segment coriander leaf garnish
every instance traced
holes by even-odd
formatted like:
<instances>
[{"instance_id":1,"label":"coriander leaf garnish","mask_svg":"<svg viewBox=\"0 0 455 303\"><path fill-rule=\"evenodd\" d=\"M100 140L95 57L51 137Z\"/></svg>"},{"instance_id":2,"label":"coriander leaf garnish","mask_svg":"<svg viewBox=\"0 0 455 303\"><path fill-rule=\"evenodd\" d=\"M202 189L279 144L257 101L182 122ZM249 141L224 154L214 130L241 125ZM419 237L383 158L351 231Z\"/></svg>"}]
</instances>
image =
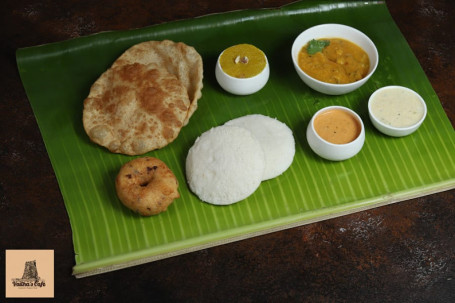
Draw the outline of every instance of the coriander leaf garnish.
<instances>
[{"instance_id":1,"label":"coriander leaf garnish","mask_svg":"<svg viewBox=\"0 0 455 303\"><path fill-rule=\"evenodd\" d=\"M320 52L331 43L330 42L329 40L317 40L313 39L308 43L307 52L308 54L312 55L318 52Z\"/></svg>"}]
</instances>

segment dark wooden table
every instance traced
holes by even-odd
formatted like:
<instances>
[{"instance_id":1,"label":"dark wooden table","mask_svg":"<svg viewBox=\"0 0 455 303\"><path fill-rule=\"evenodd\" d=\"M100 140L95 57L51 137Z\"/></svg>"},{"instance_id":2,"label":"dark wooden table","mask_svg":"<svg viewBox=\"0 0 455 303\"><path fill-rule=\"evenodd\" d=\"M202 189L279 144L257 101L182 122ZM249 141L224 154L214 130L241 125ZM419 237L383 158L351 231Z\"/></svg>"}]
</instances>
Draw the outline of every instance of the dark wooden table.
<instances>
[{"instance_id":1,"label":"dark wooden table","mask_svg":"<svg viewBox=\"0 0 455 303\"><path fill-rule=\"evenodd\" d=\"M246 8L277 7L290 2L285 0L225 1L182 0L170 1L159 0L151 1L130 0L114 1L57 1L7 0L2 2L1 51L0 130L0 156L1 272L4 273L5 249L55 249L55 298L62 302L120 301L175 302L274 302L278 301L307 302L455 302L455 190L435 194L330 220L295 228L122 270L76 280L70 273L75 263L70 224L60 191L35 119L18 74L14 54L17 48L59 41L102 31L138 28L154 24L213 13ZM435 90L451 122L455 126L455 0L391 0L386 2L392 15L418 59Z\"/></svg>"}]
</instances>

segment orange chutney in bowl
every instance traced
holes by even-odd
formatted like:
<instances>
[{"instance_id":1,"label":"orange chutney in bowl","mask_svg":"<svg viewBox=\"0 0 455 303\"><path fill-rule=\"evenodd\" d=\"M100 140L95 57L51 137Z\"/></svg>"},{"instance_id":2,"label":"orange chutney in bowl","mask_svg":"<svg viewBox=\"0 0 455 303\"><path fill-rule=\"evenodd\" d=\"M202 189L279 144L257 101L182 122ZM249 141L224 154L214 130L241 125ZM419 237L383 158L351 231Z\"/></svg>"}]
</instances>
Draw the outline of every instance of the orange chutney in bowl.
<instances>
[{"instance_id":1,"label":"orange chutney in bowl","mask_svg":"<svg viewBox=\"0 0 455 303\"><path fill-rule=\"evenodd\" d=\"M358 120L353 115L348 112L344 110L338 109L332 109L325 111L316 116L313 124L316 132L321 138L331 143L336 144L346 144L355 140L359 135L361 131L361 126Z\"/></svg>"}]
</instances>

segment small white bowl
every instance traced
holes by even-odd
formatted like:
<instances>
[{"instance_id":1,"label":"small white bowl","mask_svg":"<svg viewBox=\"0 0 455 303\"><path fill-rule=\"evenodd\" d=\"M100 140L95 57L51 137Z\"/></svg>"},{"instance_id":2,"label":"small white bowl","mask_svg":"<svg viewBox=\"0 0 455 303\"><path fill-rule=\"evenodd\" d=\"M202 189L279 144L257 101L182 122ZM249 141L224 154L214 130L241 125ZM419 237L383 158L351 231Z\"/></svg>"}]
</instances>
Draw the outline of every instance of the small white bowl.
<instances>
[{"instance_id":1,"label":"small white bowl","mask_svg":"<svg viewBox=\"0 0 455 303\"><path fill-rule=\"evenodd\" d=\"M237 95L249 95L254 93L262 89L268 81L270 73L269 63L265 54L264 55L266 62L264 69L257 75L252 77L246 78L237 78L229 75L222 70L220 63L220 58L223 52L219 56L216 64L215 71L215 75L218 82L221 87L228 92Z\"/></svg>"},{"instance_id":2,"label":"small white bowl","mask_svg":"<svg viewBox=\"0 0 455 303\"><path fill-rule=\"evenodd\" d=\"M427 107L425 102L421 96L416 92L408 88L401 86L386 86L377 90L370 96L368 104L369 117L373 125L381 132L389 136L398 137L406 136L416 131L424 121L427 114ZM385 102L392 101L396 97L400 106L405 105L403 96L396 96L396 94L404 94L414 98L414 102L421 111L421 116L414 118L415 122L411 124L408 123L406 126L393 126L380 120L372 107L373 102ZM402 119L406 119L405 114L398 109L393 109L395 108L389 103L386 108L393 114L397 115L399 114ZM381 97L381 99L377 98Z\"/></svg>"},{"instance_id":3,"label":"small white bowl","mask_svg":"<svg viewBox=\"0 0 455 303\"><path fill-rule=\"evenodd\" d=\"M367 81L375 71L377 67L379 59L377 48L370 38L360 31L354 28L345 25L337 24L322 24L310 28L302 32L295 40L292 46L291 53L293 63L299 77L310 87L319 92L330 95L339 95L348 93L358 88L367 82ZM355 82L346 84L333 84L324 82L311 77L302 70L298 64L298 55L303 46L313 39L322 39L325 38L339 38L347 40L354 43L363 49L368 54L370 62L370 66L368 74L363 78Z\"/></svg>"},{"instance_id":4,"label":"small white bowl","mask_svg":"<svg viewBox=\"0 0 455 303\"><path fill-rule=\"evenodd\" d=\"M306 133L307 140L311 149L322 158L333 161L340 161L348 159L359 153L363 146L365 141L365 134L364 125L360 116L351 109L341 106L330 106L322 109L315 113L308 125ZM314 127L314 119L320 114L331 109L338 109L346 111L358 120L361 129L359 135L351 142L343 144L335 144L327 141L320 136L316 131Z\"/></svg>"}]
</instances>

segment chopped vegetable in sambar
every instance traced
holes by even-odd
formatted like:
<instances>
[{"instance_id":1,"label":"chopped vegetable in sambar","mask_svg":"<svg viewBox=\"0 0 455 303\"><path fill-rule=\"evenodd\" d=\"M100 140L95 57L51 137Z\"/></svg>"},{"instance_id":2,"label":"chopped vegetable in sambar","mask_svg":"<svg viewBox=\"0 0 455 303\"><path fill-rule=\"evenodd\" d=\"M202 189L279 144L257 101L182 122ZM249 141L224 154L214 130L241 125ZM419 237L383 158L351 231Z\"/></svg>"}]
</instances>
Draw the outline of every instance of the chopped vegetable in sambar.
<instances>
[{"instance_id":1,"label":"chopped vegetable in sambar","mask_svg":"<svg viewBox=\"0 0 455 303\"><path fill-rule=\"evenodd\" d=\"M321 81L336 84L345 84L354 82L363 78L367 75L369 68L369 58L367 53L357 45L347 40L338 38L323 39L322 41L329 41L329 43L324 43L318 52L308 51L309 44L304 46L299 53L298 62L301 69L310 76ZM314 41L321 41L319 40L311 40Z\"/></svg>"}]
</instances>

